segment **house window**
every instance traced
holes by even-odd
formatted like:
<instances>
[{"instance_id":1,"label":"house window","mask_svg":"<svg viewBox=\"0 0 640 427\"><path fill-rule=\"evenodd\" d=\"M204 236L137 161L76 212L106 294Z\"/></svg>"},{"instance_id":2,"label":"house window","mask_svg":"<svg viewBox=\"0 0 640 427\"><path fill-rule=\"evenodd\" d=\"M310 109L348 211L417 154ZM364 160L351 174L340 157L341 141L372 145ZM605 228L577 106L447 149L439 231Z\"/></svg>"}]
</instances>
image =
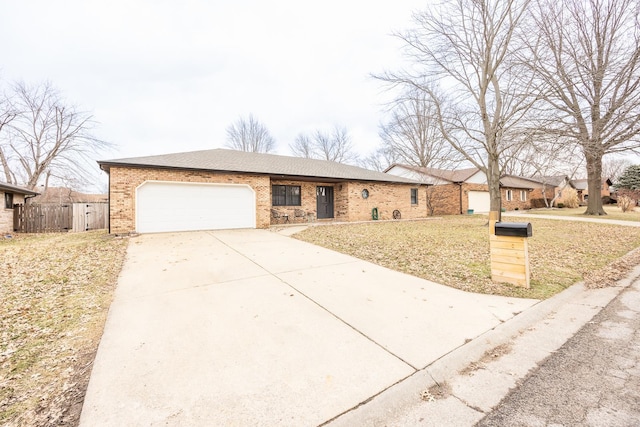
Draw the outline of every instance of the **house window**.
<instances>
[{"instance_id":1,"label":"house window","mask_svg":"<svg viewBox=\"0 0 640 427\"><path fill-rule=\"evenodd\" d=\"M416 188L412 188L411 191L411 204L414 205L418 205L418 189Z\"/></svg>"},{"instance_id":2,"label":"house window","mask_svg":"<svg viewBox=\"0 0 640 427\"><path fill-rule=\"evenodd\" d=\"M12 209L13 207L13 194L11 193L4 193L5 208L8 209Z\"/></svg>"},{"instance_id":3,"label":"house window","mask_svg":"<svg viewBox=\"0 0 640 427\"><path fill-rule=\"evenodd\" d=\"M272 206L301 206L301 186L277 185L272 185Z\"/></svg>"},{"instance_id":4,"label":"house window","mask_svg":"<svg viewBox=\"0 0 640 427\"><path fill-rule=\"evenodd\" d=\"M525 190L521 190L520 193L520 199L522 202L526 202L527 200L527 191Z\"/></svg>"},{"instance_id":5,"label":"house window","mask_svg":"<svg viewBox=\"0 0 640 427\"><path fill-rule=\"evenodd\" d=\"M512 192L512 190L506 190L506 200L508 201L512 201L513 197Z\"/></svg>"}]
</instances>

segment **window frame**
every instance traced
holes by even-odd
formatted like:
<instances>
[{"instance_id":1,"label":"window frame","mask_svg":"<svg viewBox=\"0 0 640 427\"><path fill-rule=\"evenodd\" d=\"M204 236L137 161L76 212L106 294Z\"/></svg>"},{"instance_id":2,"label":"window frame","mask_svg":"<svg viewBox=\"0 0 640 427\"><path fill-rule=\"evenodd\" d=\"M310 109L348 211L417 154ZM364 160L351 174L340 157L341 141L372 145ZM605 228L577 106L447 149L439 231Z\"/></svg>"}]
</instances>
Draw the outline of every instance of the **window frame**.
<instances>
[{"instance_id":1,"label":"window frame","mask_svg":"<svg viewBox=\"0 0 640 427\"><path fill-rule=\"evenodd\" d=\"M13 204L14 196L13 198L14 194L13 193L5 192L4 195L4 208L7 209L13 209L13 208L14 202Z\"/></svg>"},{"instance_id":2,"label":"window frame","mask_svg":"<svg viewBox=\"0 0 640 427\"><path fill-rule=\"evenodd\" d=\"M272 184L272 206L301 206L301 185L288 185ZM280 189L284 189L284 194L281 194L282 190ZM276 194L276 188L278 188L278 194Z\"/></svg>"},{"instance_id":3,"label":"window frame","mask_svg":"<svg viewBox=\"0 0 640 427\"><path fill-rule=\"evenodd\" d=\"M513 200L513 196L512 191L511 189L507 189L506 191L505 189L505 193L506 201L508 201L509 202Z\"/></svg>"},{"instance_id":4,"label":"window frame","mask_svg":"<svg viewBox=\"0 0 640 427\"><path fill-rule=\"evenodd\" d=\"M410 193L411 205L413 206L417 206L419 201L418 192L418 188L412 188L410 189Z\"/></svg>"},{"instance_id":5,"label":"window frame","mask_svg":"<svg viewBox=\"0 0 640 427\"><path fill-rule=\"evenodd\" d=\"M520 201L525 202L527 201L527 190L520 190Z\"/></svg>"}]
</instances>

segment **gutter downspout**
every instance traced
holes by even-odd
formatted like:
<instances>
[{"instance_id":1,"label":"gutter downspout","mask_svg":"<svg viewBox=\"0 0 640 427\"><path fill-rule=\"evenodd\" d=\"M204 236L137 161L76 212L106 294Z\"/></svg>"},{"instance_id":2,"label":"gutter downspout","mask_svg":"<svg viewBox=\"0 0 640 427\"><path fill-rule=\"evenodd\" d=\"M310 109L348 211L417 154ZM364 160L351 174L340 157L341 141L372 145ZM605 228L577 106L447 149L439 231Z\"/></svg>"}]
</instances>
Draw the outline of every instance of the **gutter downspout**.
<instances>
[{"instance_id":1,"label":"gutter downspout","mask_svg":"<svg viewBox=\"0 0 640 427\"><path fill-rule=\"evenodd\" d=\"M460 213L461 215L465 213L463 212L462 197L462 183L458 183L459 187L459 199Z\"/></svg>"}]
</instances>

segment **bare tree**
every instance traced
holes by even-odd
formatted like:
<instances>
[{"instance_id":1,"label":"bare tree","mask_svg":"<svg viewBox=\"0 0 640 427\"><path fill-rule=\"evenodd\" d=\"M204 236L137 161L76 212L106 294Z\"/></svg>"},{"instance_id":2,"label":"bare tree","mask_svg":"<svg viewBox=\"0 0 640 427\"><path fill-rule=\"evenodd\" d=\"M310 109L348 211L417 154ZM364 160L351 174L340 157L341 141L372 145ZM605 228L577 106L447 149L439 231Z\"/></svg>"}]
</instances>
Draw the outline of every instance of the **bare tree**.
<instances>
[{"instance_id":1,"label":"bare tree","mask_svg":"<svg viewBox=\"0 0 640 427\"><path fill-rule=\"evenodd\" d=\"M638 20L639 0L536 0L534 19L542 41L531 49L535 59L531 64L543 87L544 99L548 107L557 113L557 121L547 130L557 135L575 140L581 147L586 163L589 194L599 194L602 175L602 160L605 154L620 152L640 147L638 136L640 132L640 26ZM605 215L600 197L589 197L585 215Z\"/></svg>"},{"instance_id":2,"label":"bare tree","mask_svg":"<svg viewBox=\"0 0 640 427\"><path fill-rule=\"evenodd\" d=\"M339 126L334 126L331 132L316 130L312 135L302 134L298 135L293 143L289 145L291 152L294 156L319 159L343 163L353 163L357 157L353 150L353 144L346 128Z\"/></svg>"},{"instance_id":3,"label":"bare tree","mask_svg":"<svg viewBox=\"0 0 640 427\"><path fill-rule=\"evenodd\" d=\"M609 156L610 157L605 156L603 160L602 167L602 177L610 179L614 182L622 175L627 168L633 164L631 161L626 158L615 157Z\"/></svg>"},{"instance_id":4,"label":"bare tree","mask_svg":"<svg viewBox=\"0 0 640 427\"><path fill-rule=\"evenodd\" d=\"M389 147L382 145L366 157L360 159L358 163L362 167L366 169L378 171L382 172L386 170L390 166L398 161L398 159L393 151Z\"/></svg>"},{"instance_id":5,"label":"bare tree","mask_svg":"<svg viewBox=\"0 0 640 427\"><path fill-rule=\"evenodd\" d=\"M227 142L225 146L229 148L241 151L265 153L272 152L275 147L275 141L266 127L256 118L251 113L247 119L241 117L234 123L227 127Z\"/></svg>"},{"instance_id":6,"label":"bare tree","mask_svg":"<svg viewBox=\"0 0 640 427\"><path fill-rule=\"evenodd\" d=\"M381 125L379 134L385 147L401 163L421 167L433 167L446 168L460 160L460 155L451 146L441 134L433 101L425 92L414 87L410 87L392 103L391 119L386 123Z\"/></svg>"},{"instance_id":7,"label":"bare tree","mask_svg":"<svg viewBox=\"0 0 640 427\"><path fill-rule=\"evenodd\" d=\"M3 137L3 128L6 128L9 123L15 119L16 113L10 101L4 93L0 93L0 163L2 166L6 182L10 184L14 183L14 176L12 175L8 157L6 151L10 151L10 148Z\"/></svg>"},{"instance_id":8,"label":"bare tree","mask_svg":"<svg viewBox=\"0 0 640 427\"><path fill-rule=\"evenodd\" d=\"M295 157L312 158L317 158L316 149L312 140L308 135L301 134L296 137L293 143L289 145L290 149L292 153Z\"/></svg>"},{"instance_id":9,"label":"bare tree","mask_svg":"<svg viewBox=\"0 0 640 427\"><path fill-rule=\"evenodd\" d=\"M74 177L85 182L92 173L89 168L92 155L110 146L107 142L98 139L91 134L95 124L92 115L78 110L73 106L65 103L60 93L48 83L28 87L25 83L17 83L12 88L14 95L12 99L13 119L8 125L8 132L1 136L3 152L2 159L5 175L15 183L19 180L32 190L44 176L47 184L50 177Z\"/></svg>"},{"instance_id":10,"label":"bare tree","mask_svg":"<svg viewBox=\"0 0 640 427\"><path fill-rule=\"evenodd\" d=\"M535 95L531 89L532 80L520 72L515 56L520 47L517 32L529 4L529 0L453 0L428 7L425 11L414 15L415 28L397 36L405 43L405 52L414 65L412 69L376 77L393 84L414 87L428 95L433 102L435 115L442 137L476 167L487 175L490 198L490 210L499 212L501 207L500 182L502 157L510 153L515 153L530 140L526 135L526 127L520 126L535 103Z\"/></svg>"}]
</instances>

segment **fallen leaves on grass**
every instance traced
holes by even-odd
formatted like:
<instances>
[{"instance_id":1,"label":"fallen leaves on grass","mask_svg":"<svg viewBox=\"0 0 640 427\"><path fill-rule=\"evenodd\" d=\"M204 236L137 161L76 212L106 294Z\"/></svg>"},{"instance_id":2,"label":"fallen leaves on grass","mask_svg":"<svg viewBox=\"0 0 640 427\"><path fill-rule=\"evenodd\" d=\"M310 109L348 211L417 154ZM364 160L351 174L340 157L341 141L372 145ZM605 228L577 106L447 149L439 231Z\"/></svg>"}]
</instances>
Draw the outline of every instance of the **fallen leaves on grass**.
<instances>
[{"instance_id":1,"label":"fallen leaves on grass","mask_svg":"<svg viewBox=\"0 0 640 427\"><path fill-rule=\"evenodd\" d=\"M622 279L636 266L640 265L640 247L598 270L586 272L584 276L584 282L586 287L591 289L608 287L616 285L616 282Z\"/></svg>"},{"instance_id":2,"label":"fallen leaves on grass","mask_svg":"<svg viewBox=\"0 0 640 427\"><path fill-rule=\"evenodd\" d=\"M11 426L76 425L93 361L115 285L124 257L127 241L109 236L102 230L82 233L18 235L14 238L0 241L0 264L3 274L0 289L0 331L0 425Z\"/></svg>"},{"instance_id":3,"label":"fallen leaves on grass","mask_svg":"<svg viewBox=\"0 0 640 427\"><path fill-rule=\"evenodd\" d=\"M505 284L492 282L490 270L488 224L486 217L478 216L453 216L423 221L350 224L311 227L293 236L294 237L363 259L389 268L466 291L500 295L542 299L548 298L596 271L640 245L640 228L613 225L540 219L527 219L533 225L533 235L529 240L531 279L531 289L520 288Z\"/></svg>"}]
</instances>

